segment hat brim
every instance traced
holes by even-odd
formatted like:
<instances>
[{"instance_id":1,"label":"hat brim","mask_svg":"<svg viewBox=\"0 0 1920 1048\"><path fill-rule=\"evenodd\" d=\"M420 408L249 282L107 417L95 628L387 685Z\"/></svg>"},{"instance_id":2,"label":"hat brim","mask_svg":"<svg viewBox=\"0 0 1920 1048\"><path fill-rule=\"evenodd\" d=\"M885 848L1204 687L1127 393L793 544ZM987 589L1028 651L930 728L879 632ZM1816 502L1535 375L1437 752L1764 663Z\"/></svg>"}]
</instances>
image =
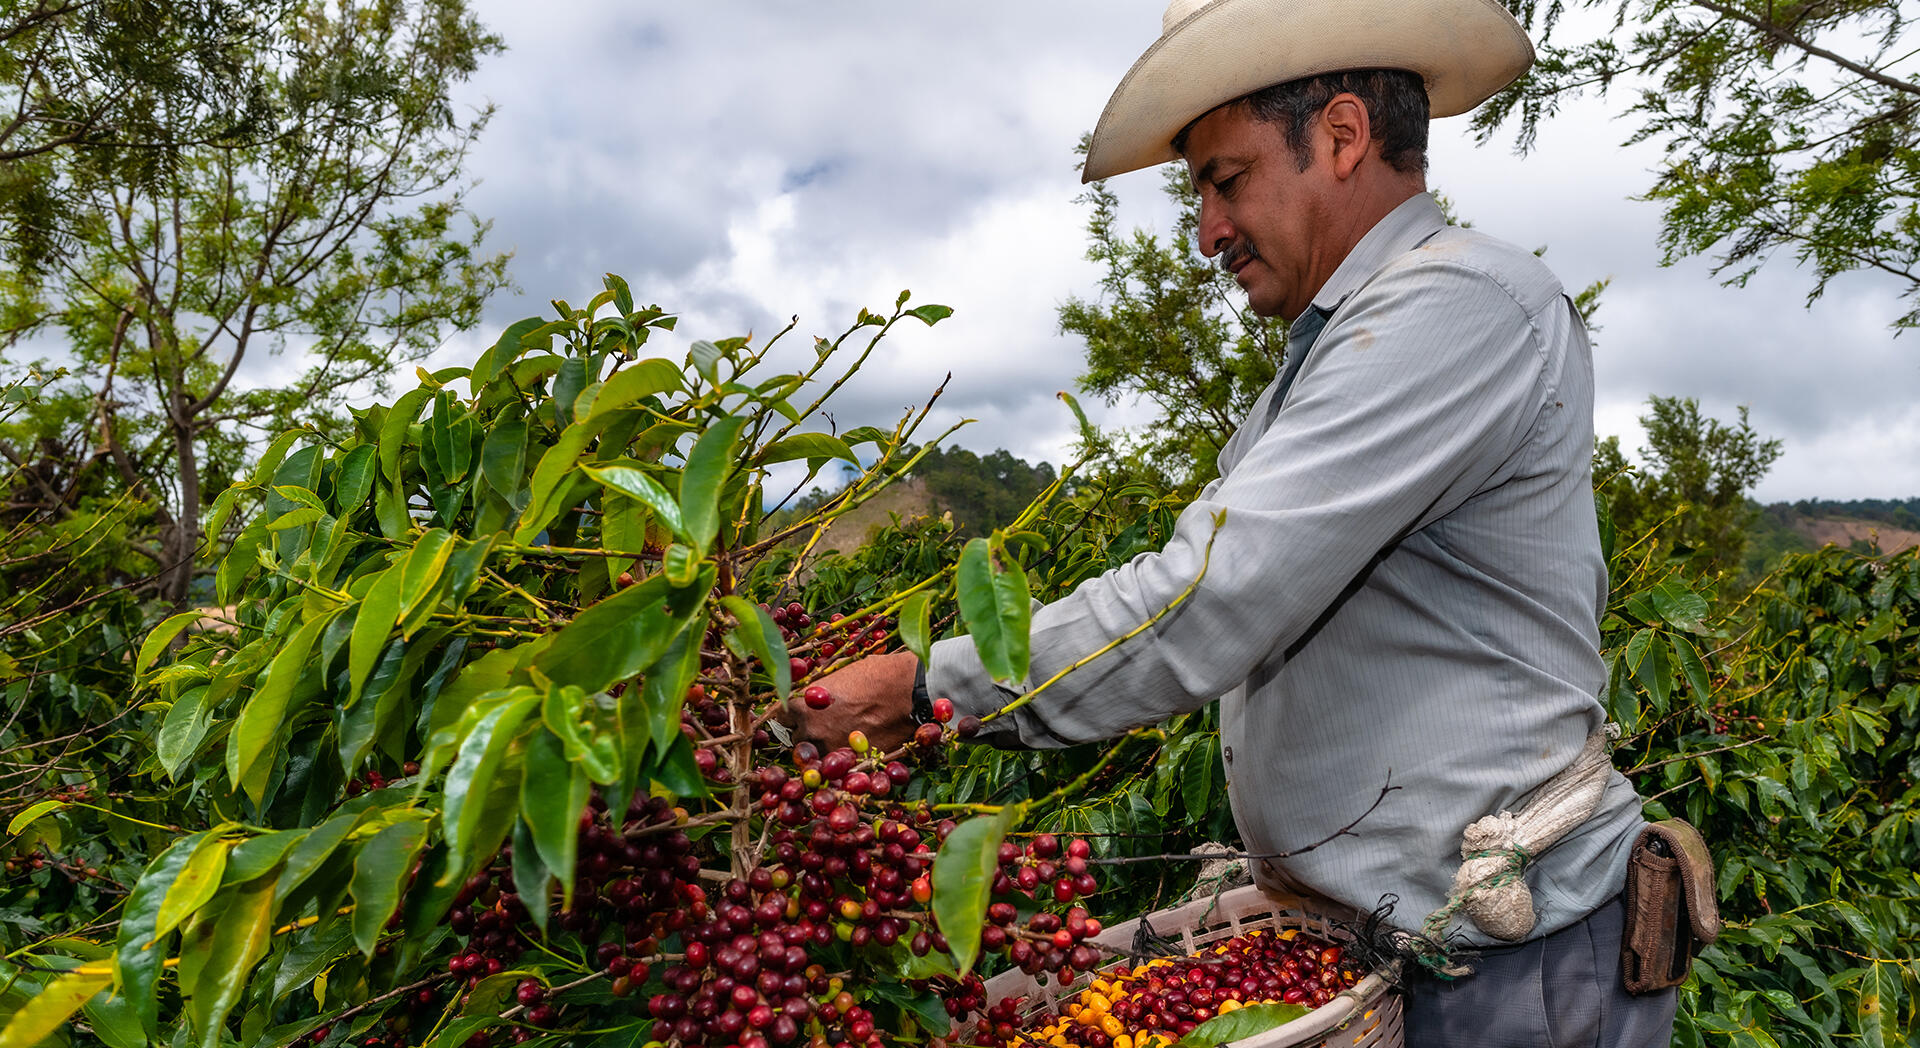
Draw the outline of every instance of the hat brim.
<instances>
[{"instance_id":1,"label":"hat brim","mask_svg":"<svg viewBox=\"0 0 1920 1048\"><path fill-rule=\"evenodd\" d=\"M1263 87L1325 73L1365 69L1403 69L1419 74L1426 83L1433 118L1468 112L1525 73L1534 58L1533 46L1514 18L1495 0L1212 0L1166 31L1136 62L1114 91L1091 137L1082 180L1091 181L1175 160L1171 139L1190 122L1219 106Z\"/></svg>"}]
</instances>

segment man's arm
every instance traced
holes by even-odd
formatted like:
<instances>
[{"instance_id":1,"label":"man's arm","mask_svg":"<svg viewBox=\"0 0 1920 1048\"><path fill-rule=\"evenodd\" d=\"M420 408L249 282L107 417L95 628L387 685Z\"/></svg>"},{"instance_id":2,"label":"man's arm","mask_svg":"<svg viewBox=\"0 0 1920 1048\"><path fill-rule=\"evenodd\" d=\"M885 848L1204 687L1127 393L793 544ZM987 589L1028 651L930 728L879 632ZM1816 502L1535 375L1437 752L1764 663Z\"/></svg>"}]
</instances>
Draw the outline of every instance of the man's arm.
<instances>
[{"instance_id":1,"label":"man's arm","mask_svg":"<svg viewBox=\"0 0 1920 1048\"><path fill-rule=\"evenodd\" d=\"M1215 490L1187 507L1164 551L1138 557L1035 613L1028 685L1037 684L1141 626L1201 578L1191 595L1151 627L1065 677L1017 713L990 722L984 737L999 744L1044 747L1102 738L1200 706L1248 678L1255 667L1298 640L1376 556L1404 536L1451 511L1495 476L1525 439L1547 400L1540 343L1531 318L1492 277L1456 262L1441 260L1389 271L1368 284L1315 346L1290 402ZM988 679L967 637L936 644L927 674L933 694L951 696L960 712L983 717L1007 703L1012 695Z\"/></svg>"}]
</instances>

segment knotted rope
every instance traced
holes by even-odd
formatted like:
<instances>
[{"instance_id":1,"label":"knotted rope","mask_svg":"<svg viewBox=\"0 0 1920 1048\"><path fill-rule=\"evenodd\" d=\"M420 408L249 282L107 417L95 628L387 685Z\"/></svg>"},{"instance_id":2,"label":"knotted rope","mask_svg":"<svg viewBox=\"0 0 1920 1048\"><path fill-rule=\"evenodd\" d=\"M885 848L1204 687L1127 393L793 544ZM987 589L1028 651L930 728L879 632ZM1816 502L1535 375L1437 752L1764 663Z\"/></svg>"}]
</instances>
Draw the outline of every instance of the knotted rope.
<instances>
[{"instance_id":1,"label":"knotted rope","mask_svg":"<svg viewBox=\"0 0 1920 1048\"><path fill-rule=\"evenodd\" d=\"M1592 733L1572 763L1545 783L1518 813L1503 811L1477 820L1464 831L1461 848L1463 863L1454 876L1449 898L1422 923L1416 955L1422 964L1443 978L1456 978L1470 973L1472 969L1448 958L1442 945L1448 924L1462 909L1485 934L1509 942L1522 941L1537 923L1531 892L1524 879L1529 864L1574 828L1589 819L1598 806L1611 774L1610 744L1618 735L1618 727L1608 723Z\"/></svg>"}]
</instances>

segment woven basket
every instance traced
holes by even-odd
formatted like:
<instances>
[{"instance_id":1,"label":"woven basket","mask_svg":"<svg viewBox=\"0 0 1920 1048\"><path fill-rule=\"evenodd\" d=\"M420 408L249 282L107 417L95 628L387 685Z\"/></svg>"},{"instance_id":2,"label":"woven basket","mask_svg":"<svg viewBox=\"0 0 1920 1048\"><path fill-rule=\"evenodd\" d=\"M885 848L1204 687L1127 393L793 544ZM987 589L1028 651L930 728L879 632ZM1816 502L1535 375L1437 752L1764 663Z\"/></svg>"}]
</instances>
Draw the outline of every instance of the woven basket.
<instances>
[{"instance_id":1,"label":"woven basket","mask_svg":"<svg viewBox=\"0 0 1920 1048\"><path fill-rule=\"evenodd\" d=\"M1344 938L1327 909L1294 897L1250 885L1104 929L1093 941L1096 945L1120 951L1130 950L1140 921L1147 921L1152 932L1163 939L1178 939L1187 955L1196 954L1203 947L1258 928L1293 929L1334 941ZM1282 1026L1231 1044L1236 1048L1403 1048L1402 1002L1379 973L1371 973L1326 1004ZM1038 985L1033 977L1015 968L986 981L990 1003L1021 995L1027 998L1020 1010L1022 1020L1042 1010L1057 1010L1085 988L1099 973L1081 973L1067 985Z\"/></svg>"}]
</instances>

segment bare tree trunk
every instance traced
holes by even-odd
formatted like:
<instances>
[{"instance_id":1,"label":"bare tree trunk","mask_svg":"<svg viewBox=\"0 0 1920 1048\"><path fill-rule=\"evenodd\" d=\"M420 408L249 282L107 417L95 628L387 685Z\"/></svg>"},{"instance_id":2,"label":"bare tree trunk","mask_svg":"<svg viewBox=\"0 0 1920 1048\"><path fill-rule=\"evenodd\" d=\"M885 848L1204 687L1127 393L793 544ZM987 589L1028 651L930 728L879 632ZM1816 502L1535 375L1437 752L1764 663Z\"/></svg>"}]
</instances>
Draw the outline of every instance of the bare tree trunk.
<instances>
[{"instance_id":1,"label":"bare tree trunk","mask_svg":"<svg viewBox=\"0 0 1920 1048\"><path fill-rule=\"evenodd\" d=\"M191 406L184 395L176 395L169 427L172 433L179 483L179 509L163 532L163 548L165 559L160 580L160 596L177 609L186 607L194 570L199 534L200 502L200 482L194 436L193 416L187 414Z\"/></svg>"}]
</instances>

